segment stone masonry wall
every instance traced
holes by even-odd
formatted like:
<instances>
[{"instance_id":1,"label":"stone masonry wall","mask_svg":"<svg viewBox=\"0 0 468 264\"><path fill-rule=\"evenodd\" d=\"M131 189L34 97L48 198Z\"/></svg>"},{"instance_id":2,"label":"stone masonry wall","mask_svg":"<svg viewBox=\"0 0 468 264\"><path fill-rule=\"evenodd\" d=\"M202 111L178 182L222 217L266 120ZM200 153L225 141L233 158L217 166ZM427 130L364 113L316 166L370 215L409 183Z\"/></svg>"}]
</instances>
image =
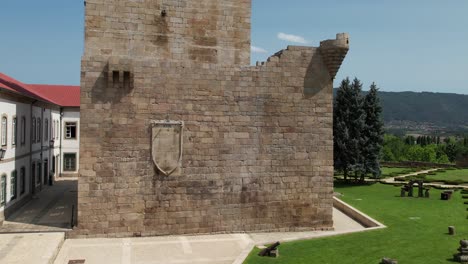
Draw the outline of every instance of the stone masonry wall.
<instances>
[{"instance_id":1,"label":"stone masonry wall","mask_svg":"<svg viewBox=\"0 0 468 264\"><path fill-rule=\"evenodd\" d=\"M78 191L78 227L69 235L76 237L117 237L259 231L294 231L332 228L333 180L332 89L334 76L348 49L348 34L339 34L336 40L323 41L320 47L289 47L269 58L267 62L255 67L220 63L195 59L171 59L152 56L111 55L96 51L95 46L115 45L119 49L120 43L108 44L105 35L87 38L87 50L82 59L81 88L81 122L80 171ZM185 121L182 165L176 172L167 177L159 172L153 162L151 151L151 121L167 119ZM200 3L217 2L227 5L233 1L204 0ZM234 1L249 7L251 1ZM87 15L87 37L89 32ZM180 1L185 3L197 1Z\"/></svg>"},{"instance_id":2,"label":"stone masonry wall","mask_svg":"<svg viewBox=\"0 0 468 264\"><path fill-rule=\"evenodd\" d=\"M248 65L250 61L250 30L251 0L196 0L192 1L184 0L86 0L86 33L85 54L113 56L118 55L151 57L168 60L193 61L231 65Z\"/></svg>"}]
</instances>

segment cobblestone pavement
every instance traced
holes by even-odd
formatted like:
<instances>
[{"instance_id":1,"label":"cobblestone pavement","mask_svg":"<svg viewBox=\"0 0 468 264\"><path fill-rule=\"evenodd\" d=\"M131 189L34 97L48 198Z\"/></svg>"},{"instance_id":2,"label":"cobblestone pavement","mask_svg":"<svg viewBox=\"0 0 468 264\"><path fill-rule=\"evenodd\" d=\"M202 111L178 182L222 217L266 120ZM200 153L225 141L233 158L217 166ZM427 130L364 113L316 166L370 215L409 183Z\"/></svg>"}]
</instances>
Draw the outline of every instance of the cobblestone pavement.
<instances>
[{"instance_id":1,"label":"cobblestone pavement","mask_svg":"<svg viewBox=\"0 0 468 264\"><path fill-rule=\"evenodd\" d=\"M16 233L39 232L51 232L66 231L70 229L72 205L76 204L77 194L77 183L76 179L57 180L54 185L45 188L34 198L22 207L16 212L7 218L0 229L0 233Z\"/></svg>"}]
</instances>

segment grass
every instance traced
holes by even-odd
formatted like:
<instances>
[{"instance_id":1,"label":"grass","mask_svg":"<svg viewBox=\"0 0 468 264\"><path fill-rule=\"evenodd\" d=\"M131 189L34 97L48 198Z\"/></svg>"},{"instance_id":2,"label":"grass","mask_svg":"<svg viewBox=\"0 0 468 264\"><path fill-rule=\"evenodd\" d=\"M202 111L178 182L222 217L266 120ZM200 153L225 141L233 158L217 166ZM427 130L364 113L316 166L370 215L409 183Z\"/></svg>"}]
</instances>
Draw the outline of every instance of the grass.
<instances>
[{"instance_id":1,"label":"grass","mask_svg":"<svg viewBox=\"0 0 468 264\"><path fill-rule=\"evenodd\" d=\"M433 175L429 175L425 178L430 181L452 182L461 182L468 183L468 169L460 169L458 170L450 170L442 172L437 172Z\"/></svg>"},{"instance_id":2,"label":"grass","mask_svg":"<svg viewBox=\"0 0 468 264\"><path fill-rule=\"evenodd\" d=\"M418 171L420 170L416 168L411 168L393 167L382 167L381 169L383 178L388 177L393 177L401 175L408 174Z\"/></svg>"},{"instance_id":3,"label":"grass","mask_svg":"<svg viewBox=\"0 0 468 264\"><path fill-rule=\"evenodd\" d=\"M399 167L382 167L381 170L382 173L381 178L395 177L398 176L408 174L419 171L424 170L424 169L417 168ZM335 173L335 176L339 176L341 177L344 175L341 173ZM368 175L365 177L369 178L373 178L373 176L372 175ZM349 178L352 179L354 175L350 175Z\"/></svg>"},{"instance_id":4,"label":"grass","mask_svg":"<svg viewBox=\"0 0 468 264\"><path fill-rule=\"evenodd\" d=\"M441 191L432 189L430 199L420 198L402 198L398 197L400 189L390 185L375 184L368 186L336 186L335 190L343 194L343 200L388 226L388 228L380 230L338 236L313 240L285 243L280 246L280 257L276 259L257 257L259 250L255 248L244 263L251 264L268 264L272 263L297 264L330 263L369 264L379 263L382 257L396 258L401 263L422 263L429 264L452 263L451 259L459 245L459 240L468 237L467 205L463 204L462 196L458 190L448 202L439 200ZM447 233L450 225L456 226L456 235L450 237Z\"/></svg>"},{"instance_id":5,"label":"grass","mask_svg":"<svg viewBox=\"0 0 468 264\"><path fill-rule=\"evenodd\" d=\"M414 176L405 177L404 179L395 179L401 181L418 180L422 180L425 182L430 183L435 182L439 182L447 184L456 185L464 184L468 183L468 169L448 169L442 170L435 171L428 173L421 174Z\"/></svg>"}]
</instances>

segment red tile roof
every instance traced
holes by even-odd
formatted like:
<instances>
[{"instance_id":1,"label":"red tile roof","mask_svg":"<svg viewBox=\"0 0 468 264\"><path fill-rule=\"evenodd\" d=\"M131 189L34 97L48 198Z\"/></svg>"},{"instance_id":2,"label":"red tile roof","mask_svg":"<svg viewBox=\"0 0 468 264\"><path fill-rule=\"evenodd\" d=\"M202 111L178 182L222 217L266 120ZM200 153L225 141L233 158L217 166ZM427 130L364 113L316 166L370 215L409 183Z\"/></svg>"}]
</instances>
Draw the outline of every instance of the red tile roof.
<instances>
[{"instance_id":1,"label":"red tile roof","mask_svg":"<svg viewBox=\"0 0 468 264\"><path fill-rule=\"evenodd\" d=\"M64 107L80 107L80 86L60 85L50 85L32 84L28 84L36 93L41 95L46 98L51 102Z\"/></svg>"},{"instance_id":2,"label":"red tile roof","mask_svg":"<svg viewBox=\"0 0 468 264\"><path fill-rule=\"evenodd\" d=\"M2 73L0 73L0 87L9 91L17 93L34 99L52 103L60 106L67 107L80 107L80 86L58 85L49 85L29 84L25 84L13 78Z\"/></svg>"}]
</instances>

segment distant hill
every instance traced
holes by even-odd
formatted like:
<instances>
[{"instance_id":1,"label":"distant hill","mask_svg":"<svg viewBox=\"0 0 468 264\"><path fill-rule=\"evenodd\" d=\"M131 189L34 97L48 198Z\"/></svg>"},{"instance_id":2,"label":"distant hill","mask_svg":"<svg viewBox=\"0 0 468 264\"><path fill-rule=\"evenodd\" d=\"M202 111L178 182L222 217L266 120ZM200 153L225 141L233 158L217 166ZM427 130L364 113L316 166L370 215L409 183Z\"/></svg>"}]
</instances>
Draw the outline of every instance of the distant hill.
<instances>
[{"instance_id":1,"label":"distant hill","mask_svg":"<svg viewBox=\"0 0 468 264\"><path fill-rule=\"evenodd\" d=\"M414 130L422 132L430 132L436 130L442 131L446 130L455 131L466 130L468 127L468 95L453 94L447 93L417 92L379 92L379 96L381 100L383 108L383 116L386 127L394 129L402 129L408 131ZM337 88L333 91L336 95Z\"/></svg>"}]
</instances>

